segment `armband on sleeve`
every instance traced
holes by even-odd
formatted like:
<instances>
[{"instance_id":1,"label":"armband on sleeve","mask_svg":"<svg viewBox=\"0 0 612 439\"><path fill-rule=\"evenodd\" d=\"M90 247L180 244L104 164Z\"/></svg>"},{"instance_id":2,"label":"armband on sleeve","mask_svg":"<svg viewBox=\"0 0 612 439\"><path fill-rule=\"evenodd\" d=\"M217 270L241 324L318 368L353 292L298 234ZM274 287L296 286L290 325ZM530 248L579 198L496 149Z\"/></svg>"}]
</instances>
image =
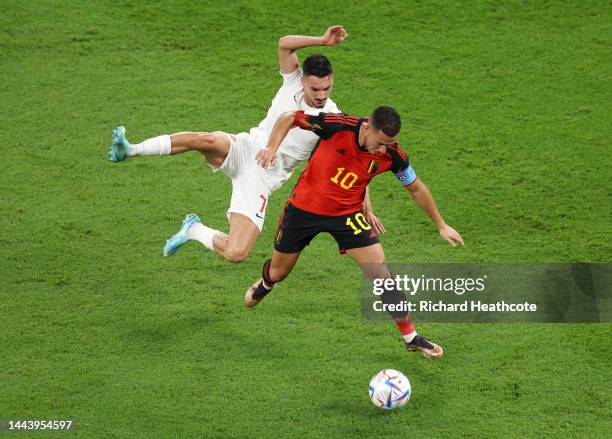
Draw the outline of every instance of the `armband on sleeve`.
<instances>
[{"instance_id":1,"label":"armband on sleeve","mask_svg":"<svg viewBox=\"0 0 612 439\"><path fill-rule=\"evenodd\" d=\"M414 170L410 164L409 164L407 168L400 172L395 174L396 177L401 184L405 186L412 184L416 179L416 174Z\"/></svg>"}]
</instances>

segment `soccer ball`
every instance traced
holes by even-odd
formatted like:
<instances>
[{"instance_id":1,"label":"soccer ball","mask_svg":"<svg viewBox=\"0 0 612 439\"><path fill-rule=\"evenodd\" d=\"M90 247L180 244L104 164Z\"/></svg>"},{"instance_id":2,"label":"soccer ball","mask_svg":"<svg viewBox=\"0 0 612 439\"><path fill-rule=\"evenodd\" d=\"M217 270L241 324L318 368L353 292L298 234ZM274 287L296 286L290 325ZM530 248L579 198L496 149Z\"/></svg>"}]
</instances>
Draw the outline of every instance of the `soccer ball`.
<instances>
[{"instance_id":1,"label":"soccer ball","mask_svg":"<svg viewBox=\"0 0 612 439\"><path fill-rule=\"evenodd\" d=\"M384 369L375 375L370 382L369 387L369 395L373 404L382 409L389 410L399 408L405 405L409 399L411 394L411 388L410 383L407 377L399 371L392 369Z\"/></svg>"}]
</instances>

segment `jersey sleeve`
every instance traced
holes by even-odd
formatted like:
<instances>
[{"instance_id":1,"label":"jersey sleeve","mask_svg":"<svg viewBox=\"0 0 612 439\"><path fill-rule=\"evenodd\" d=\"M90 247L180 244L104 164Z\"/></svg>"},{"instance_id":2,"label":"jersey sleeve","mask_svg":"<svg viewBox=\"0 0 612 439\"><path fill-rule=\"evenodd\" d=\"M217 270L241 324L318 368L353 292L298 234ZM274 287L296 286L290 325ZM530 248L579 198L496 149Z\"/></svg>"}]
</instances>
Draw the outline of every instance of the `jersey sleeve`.
<instances>
[{"instance_id":1,"label":"jersey sleeve","mask_svg":"<svg viewBox=\"0 0 612 439\"><path fill-rule=\"evenodd\" d=\"M294 72L289 73L285 73L279 72L283 78L283 86L291 86L297 84L299 84L302 77L303 76L302 69L298 67Z\"/></svg>"},{"instance_id":2,"label":"jersey sleeve","mask_svg":"<svg viewBox=\"0 0 612 439\"><path fill-rule=\"evenodd\" d=\"M390 171L393 172L400 184L407 186L413 183L417 177L415 172L409 161L408 157L405 152L400 149L398 145L394 145L387 148L387 151L391 157L392 161Z\"/></svg>"},{"instance_id":3,"label":"jersey sleeve","mask_svg":"<svg viewBox=\"0 0 612 439\"><path fill-rule=\"evenodd\" d=\"M320 113L317 115L309 115L302 111L299 111L295 113L294 125L302 129L309 130L313 132L322 139L328 139L337 132L345 130L354 130L359 122L359 118L343 114L327 113Z\"/></svg>"}]
</instances>

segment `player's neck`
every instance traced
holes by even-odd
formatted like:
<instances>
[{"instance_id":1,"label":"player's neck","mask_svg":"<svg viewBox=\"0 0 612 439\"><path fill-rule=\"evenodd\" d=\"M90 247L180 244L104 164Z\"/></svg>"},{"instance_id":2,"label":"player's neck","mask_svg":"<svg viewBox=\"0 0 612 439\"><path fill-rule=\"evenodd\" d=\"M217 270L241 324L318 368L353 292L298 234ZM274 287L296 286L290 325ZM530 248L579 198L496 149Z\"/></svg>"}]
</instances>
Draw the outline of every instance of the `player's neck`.
<instances>
[{"instance_id":1,"label":"player's neck","mask_svg":"<svg viewBox=\"0 0 612 439\"><path fill-rule=\"evenodd\" d=\"M364 142L365 144L365 127L367 123L366 122L362 122L360 126L358 135L358 139L359 145L358 145L360 149L365 149Z\"/></svg>"}]
</instances>

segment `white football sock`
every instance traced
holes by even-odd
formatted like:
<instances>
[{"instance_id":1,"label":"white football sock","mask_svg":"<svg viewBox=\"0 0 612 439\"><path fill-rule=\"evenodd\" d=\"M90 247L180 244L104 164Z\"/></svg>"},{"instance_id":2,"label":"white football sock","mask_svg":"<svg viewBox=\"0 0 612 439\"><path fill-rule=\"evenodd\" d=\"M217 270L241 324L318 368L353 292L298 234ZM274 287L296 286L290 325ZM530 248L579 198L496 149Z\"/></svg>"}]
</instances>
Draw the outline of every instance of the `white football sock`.
<instances>
[{"instance_id":1,"label":"white football sock","mask_svg":"<svg viewBox=\"0 0 612 439\"><path fill-rule=\"evenodd\" d=\"M139 155L147 156L150 155L169 155L171 150L171 139L169 135L163 135L148 139L138 144L132 144L127 153L128 157Z\"/></svg>"},{"instance_id":2,"label":"white football sock","mask_svg":"<svg viewBox=\"0 0 612 439\"><path fill-rule=\"evenodd\" d=\"M417 333L418 332L414 331L408 334L404 335L403 336L403 337L406 343L411 343L414 338L417 334Z\"/></svg>"},{"instance_id":3,"label":"white football sock","mask_svg":"<svg viewBox=\"0 0 612 439\"><path fill-rule=\"evenodd\" d=\"M214 235L220 232L204 225L201 223L194 223L187 231L187 236L192 240L196 240L200 242L211 251L214 251L213 241Z\"/></svg>"}]
</instances>

